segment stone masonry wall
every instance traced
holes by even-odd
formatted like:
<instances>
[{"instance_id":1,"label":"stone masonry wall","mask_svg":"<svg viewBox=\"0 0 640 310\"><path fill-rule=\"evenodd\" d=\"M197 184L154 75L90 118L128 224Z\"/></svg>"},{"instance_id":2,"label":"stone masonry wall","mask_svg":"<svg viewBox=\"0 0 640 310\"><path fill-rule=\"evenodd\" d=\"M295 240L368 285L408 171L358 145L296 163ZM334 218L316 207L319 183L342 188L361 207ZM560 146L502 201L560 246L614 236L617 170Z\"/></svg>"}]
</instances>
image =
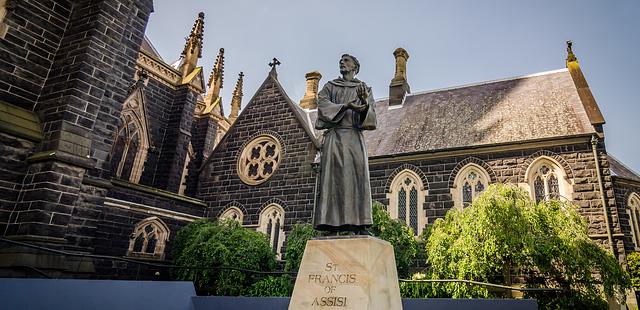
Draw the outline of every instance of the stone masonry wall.
<instances>
[{"instance_id":1,"label":"stone masonry wall","mask_svg":"<svg viewBox=\"0 0 640 310\"><path fill-rule=\"evenodd\" d=\"M185 86L181 86L175 93L173 103L169 111L167 124L160 152L160 161L162 165L157 166L156 175L152 186L177 193L179 188L184 166L184 162L188 153L188 148L191 138L191 132L194 112L196 101L198 96L197 92Z\"/></svg>"},{"instance_id":2,"label":"stone masonry wall","mask_svg":"<svg viewBox=\"0 0 640 310\"><path fill-rule=\"evenodd\" d=\"M634 182L624 182L614 177L614 182L613 180L616 203L617 202L620 225L624 234L624 243L626 251L636 251L633 239L633 235L631 225L631 220L628 213L628 203L630 195L633 193L640 195L640 183Z\"/></svg>"},{"instance_id":3,"label":"stone masonry wall","mask_svg":"<svg viewBox=\"0 0 640 310\"><path fill-rule=\"evenodd\" d=\"M150 146L139 183L149 186L152 186L156 177L156 171L158 168L159 159L168 122L168 118L173 100L175 90L163 83L158 81L150 76L147 84L143 89L143 93L145 100L145 105L146 119L149 132Z\"/></svg>"},{"instance_id":4,"label":"stone masonry wall","mask_svg":"<svg viewBox=\"0 0 640 310\"><path fill-rule=\"evenodd\" d=\"M312 165L316 152L315 146L293 113L284 96L270 76L261 87L211 155L200 177L200 186L197 197L209 203L210 208L209 217L216 217L230 205L238 206L244 213L244 225L258 225L260 211L271 202L279 203L286 211L284 231L290 230L292 224L300 221L307 222L312 217L315 176ZM247 185L240 180L236 172L237 158L241 151L242 145L255 135L262 132L269 132L280 137L285 154L275 173L264 183L254 186Z\"/></svg>"},{"instance_id":5,"label":"stone masonry wall","mask_svg":"<svg viewBox=\"0 0 640 310\"><path fill-rule=\"evenodd\" d=\"M0 39L0 99L20 107L30 110L35 106L52 65L71 14L72 1L34 0L24 0L22 1L13 1L13 8L9 8L9 12L4 21L9 27L4 39Z\"/></svg>"},{"instance_id":6,"label":"stone masonry wall","mask_svg":"<svg viewBox=\"0 0 640 310\"><path fill-rule=\"evenodd\" d=\"M457 172L463 163L472 162L484 167L493 178L490 183L525 183L525 171L531 162L542 155L550 157L560 162L569 178L574 180L573 191L574 203L580 207L579 211L588 220L589 234L595 237L596 241L608 246L604 216L599 188L595 170L595 165L590 143L535 149L484 154L480 153L468 155L447 157L436 159L401 162L370 164L370 175L373 198L388 206L387 194L394 174L406 168L407 164L411 165L417 173L426 179L425 189L429 189L422 209L426 214L428 223L432 224L437 218L443 218L448 210L455 206L450 190ZM605 192L613 234L621 234L621 228L616 209L612 182L604 150L599 148L599 155ZM619 254L623 248L622 237L614 238L615 246Z\"/></svg>"}]
</instances>

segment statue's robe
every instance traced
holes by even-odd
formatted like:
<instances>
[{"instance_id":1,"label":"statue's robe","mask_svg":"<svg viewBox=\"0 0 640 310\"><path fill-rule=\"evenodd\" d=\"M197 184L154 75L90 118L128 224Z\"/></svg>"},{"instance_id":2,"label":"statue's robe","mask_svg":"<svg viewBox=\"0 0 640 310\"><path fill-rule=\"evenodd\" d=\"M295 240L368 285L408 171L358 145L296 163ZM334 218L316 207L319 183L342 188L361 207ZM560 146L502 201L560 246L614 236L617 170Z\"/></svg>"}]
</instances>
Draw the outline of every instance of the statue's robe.
<instances>
[{"instance_id":1,"label":"statue's robe","mask_svg":"<svg viewBox=\"0 0 640 310\"><path fill-rule=\"evenodd\" d=\"M376 117L373 98L370 88L365 86L368 92L368 108L360 113L347 108L347 103L352 102L360 105L356 90L358 86L364 83L356 79L349 81L339 78L325 84L318 96L318 116L315 125L316 129L326 129L321 150L320 176L317 199L314 214L314 228L321 230L359 230L372 225L372 211L371 190L369 176L368 159L362 130L372 130L376 128Z\"/></svg>"}]
</instances>

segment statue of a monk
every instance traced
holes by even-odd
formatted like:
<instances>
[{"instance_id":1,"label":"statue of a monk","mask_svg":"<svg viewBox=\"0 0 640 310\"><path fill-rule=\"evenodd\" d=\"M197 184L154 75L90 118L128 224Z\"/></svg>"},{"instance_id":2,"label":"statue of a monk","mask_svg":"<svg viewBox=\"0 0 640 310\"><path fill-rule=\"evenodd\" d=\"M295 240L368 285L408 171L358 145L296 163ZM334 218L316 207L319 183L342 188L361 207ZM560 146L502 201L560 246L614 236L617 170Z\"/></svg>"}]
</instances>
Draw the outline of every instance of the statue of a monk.
<instances>
[{"instance_id":1,"label":"statue of a monk","mask_svg":"<svg viewBox=\"0 0 640 310\"><path fill-rule=\"evenodd\" d=\"M321 152L319 194L317 198L314 214L314 228L326 231L353 231L366 234L366 228L372 224L372 206L368 159L362 130L372 130L376 128L376 117L371 89L363 82L355 78L360 68L358 60L353 56L346 54L341 57L339 64L341 77L326 83L318 96L318 116L315 125L316 129L326 129Z\"/></svg>"}]
</instances>

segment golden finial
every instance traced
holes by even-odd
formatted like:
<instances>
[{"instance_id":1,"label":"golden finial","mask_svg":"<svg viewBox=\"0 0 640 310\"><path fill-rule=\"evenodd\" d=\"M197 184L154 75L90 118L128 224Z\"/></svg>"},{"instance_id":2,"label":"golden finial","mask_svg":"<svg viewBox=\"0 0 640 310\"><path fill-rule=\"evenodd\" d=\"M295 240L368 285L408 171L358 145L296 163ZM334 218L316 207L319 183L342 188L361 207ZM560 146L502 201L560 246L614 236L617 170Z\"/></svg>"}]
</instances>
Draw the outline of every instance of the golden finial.
<instances>
[{"instance_id":1,"label":"golden finial","mask_svg":"<svg viewBox=\"0 0 640 310\"><path fill-rule=\"evenodd\" d=\"M569 62L577 61L577 59L575 55L572 50L572 42L573 41L570 40L566 41L567 47L567 57L566 61Z\"/></svg>"}]
</instances>

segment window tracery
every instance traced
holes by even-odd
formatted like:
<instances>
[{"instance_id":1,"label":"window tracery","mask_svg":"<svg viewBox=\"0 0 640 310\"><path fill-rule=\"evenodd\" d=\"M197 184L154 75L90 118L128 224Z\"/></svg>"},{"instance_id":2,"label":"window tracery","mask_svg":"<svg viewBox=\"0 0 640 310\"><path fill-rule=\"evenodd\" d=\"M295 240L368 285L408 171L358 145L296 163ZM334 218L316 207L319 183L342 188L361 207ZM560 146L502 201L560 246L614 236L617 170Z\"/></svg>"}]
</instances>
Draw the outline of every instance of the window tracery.
<instances>
[{"instance_id":1,"label":"window tracery","mask_svg":"<svg viewBox=\"0 0 640 310\"><path fill-rule=\"evenodd\" d=\"M640 248L640 195L636 193L632 193L629 197L627 205L627 210L629 217L630 226L632 234L632 238L635 248Z\"/></svg>"},{"instance_id":2,"label":"window tracery","mask_svg":"<svg viewBox=\"0 0 640 310\"><path fill-rule=\"evenodd\" d=\"M534 161L529 167L527 171L527 178L532 197L537 203L552 199L560 199L569 200L571 199L572 187L566 177L564 170L553 160L545 156L542 156Z\"/></svg>"},{"instance_id":3,"label":"window tracery","mask_svg":"<svg viewBox=\"0 0 640 310\"><path fill-rule=\"evenodd\" d=\"M485 191L490 182L490 177L486 170L477 164L469 163L462 168L457 174L454 180L454 185L451 191L454 202L454 206L458 208L462 208L470 206L475 198Z\"/></svg>"},{"instance_id":4,"label":"window tracery","mask_svg":"<svg viewBox=\"0 0 640 310\"><path fill-rule=\"evenodd\" d=\"M263 232L268 236L270 244L277 258L281 258L282 253L281 252L285 237L284 228L284 210L279 205L273 204L263 210L260 215L259 231Z\"/></svg>"},{"instance_id":5,"label":"window tracery","mask_svg":"<svg viewBox=\"0 0 640 310\"><path fill-rule=\"evenodd\" d=\"M136 89L129 98L125 101L121 115L122 124L117 131L111 152L111 161L113 173L116 177L134 183L138 183L144 168L150 141L147 128L143 97L141 89Z\"/></svg>"},{"instance_id":6,"label":"window tracery","mask_svg":"<svg viewBox=\"0 0 640 310\"><path fill-rule=\"evenodd\" d=\"M262 183L269 179L275 172L282 158L282 147L277 139L270 135L260 135L247 144L243 150L238 160L238 165L237 169L240 179L245 183L249 185L257 185Z\"/></svg>"},{"instance_id":7,"label":"window tracery","mask_svg":"<svg viewBox=\"0 0 640 310\"><path fill-rule=\"evenodd\" d=\"M141 257L155 259L164 259L166 242L169 237L169 230L165 223L156 217L150 217L138 223L135 227L131 237L127 256Z\"/></svg>"},{"instance_id":8,"label":"window tracery","mask_svg":"<svg viewBox=\"0 0 640 310\"><path fill-rule=\"evenodd\" d=\"M235 207L230 207L221 214L219 218L222 219L228 219L236 221L240 223L241 225L243 222L243 213L239 208Z\"/></svg>"},{"instance_id":9,"label":"window tracery","mask_svg":"<svg viewBox=\"0 0 640 310\"><path fill-rule=\"evenodd\" d=\"M408 226L412 228L415 235L419 236L427 223L426 213L423 208L424 203L425 191L421 178L413 171L409 169L405 169L396 175L391 184L387 198L389 198L389 205L388 210L391 218L398 219L403 222Z\"/></svg>"}]
</instances>

